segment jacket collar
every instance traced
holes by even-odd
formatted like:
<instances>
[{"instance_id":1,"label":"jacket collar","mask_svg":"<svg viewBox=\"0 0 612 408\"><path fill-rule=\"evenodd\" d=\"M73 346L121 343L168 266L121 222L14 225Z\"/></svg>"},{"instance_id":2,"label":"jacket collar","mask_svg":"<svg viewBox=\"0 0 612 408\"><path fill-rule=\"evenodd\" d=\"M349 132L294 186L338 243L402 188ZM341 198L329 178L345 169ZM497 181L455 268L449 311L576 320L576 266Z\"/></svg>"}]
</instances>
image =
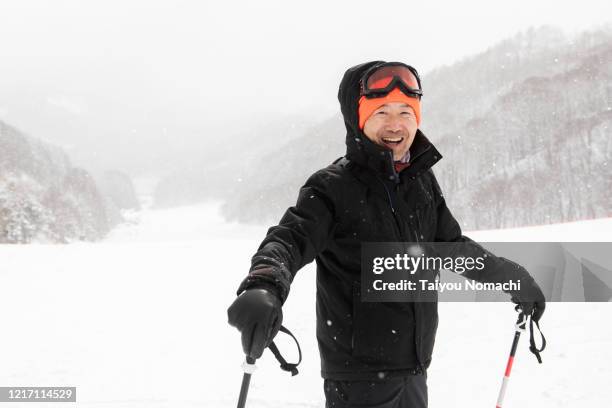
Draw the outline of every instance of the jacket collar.
<instances>
[{"instance_id":1,"label":"jacket collar","mask_svg":"<svg viewBox=\"0 0 612 408\"><path fill-rule=\"evenodd\" d=\"M418 128L410 150L410 165L398 174L395 170L394 165L392 151L369 140L358 126L359 81L364 72L373 65L382 61L372 61L349 68L344 75L339 88L338 97L347 131L346 138L347 151L346 155L347 159L373 171L378 176L385 180L393 181L398 184L402 178L407 177L414 178L431 168L442 156L436 148Z\"/></svg>"},{"instance_id":2,"label":"jacket collar","mask_svg":"<svg viewBox=\"0 0 612 408\"><path fill-rule=\"evenodd\" d=\"M357 135L350 138L348 134L346 139L347 149L346 156L349 160L354 162L373 171L377 176L381 177L385 180L389 180L399 183L401 173L401 178L408 177L414 178L429 169L443 157L436 148L419 129L418 129L410 149L410 166L406 168L398 174L395 170L392 151L371 141L361 132Z\"/></svg>"}]
</instances>

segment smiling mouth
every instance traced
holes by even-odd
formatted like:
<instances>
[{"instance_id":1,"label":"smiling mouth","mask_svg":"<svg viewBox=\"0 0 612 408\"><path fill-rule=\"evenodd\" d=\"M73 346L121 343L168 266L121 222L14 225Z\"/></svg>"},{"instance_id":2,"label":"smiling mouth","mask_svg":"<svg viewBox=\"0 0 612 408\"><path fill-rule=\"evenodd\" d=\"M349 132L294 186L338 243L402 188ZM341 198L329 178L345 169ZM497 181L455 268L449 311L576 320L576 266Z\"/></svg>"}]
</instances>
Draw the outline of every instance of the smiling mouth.
<instances>
[{"instance_id":1,"label":"smiling mouth","mask_svg":"<svg viewBox=\"0 0 612 408\"><path fill-rule=\"evenodd\" d=\"M390 147L394 147L400 144L404 139L403 137L383 137L382 140L384 144Z\"/></svg>"}]
</instances>

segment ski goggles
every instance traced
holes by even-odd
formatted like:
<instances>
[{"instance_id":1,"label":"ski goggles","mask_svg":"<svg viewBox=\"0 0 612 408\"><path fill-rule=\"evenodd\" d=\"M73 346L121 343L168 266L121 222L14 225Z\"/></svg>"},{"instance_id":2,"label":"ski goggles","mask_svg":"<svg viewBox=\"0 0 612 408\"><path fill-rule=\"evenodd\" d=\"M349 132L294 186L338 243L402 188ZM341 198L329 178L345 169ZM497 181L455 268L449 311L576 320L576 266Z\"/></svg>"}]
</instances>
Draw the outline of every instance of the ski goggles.
<instances>
[{"instance_id":1,"label":"ski goggles","mask_svg":"<svg viewBox=\"0 0 612 408\"><path fill-rule=\"evenodd\" d=\"M420 100L423 94L421 86L420 78L416 69L411 66L398 62L387 62L372 67L365 72L360 82L361 91L361 95L367 98L375 98L385 96L395 88L398 87L402 92L408 96L417 98Z\"/></svg>"}]
</instances>

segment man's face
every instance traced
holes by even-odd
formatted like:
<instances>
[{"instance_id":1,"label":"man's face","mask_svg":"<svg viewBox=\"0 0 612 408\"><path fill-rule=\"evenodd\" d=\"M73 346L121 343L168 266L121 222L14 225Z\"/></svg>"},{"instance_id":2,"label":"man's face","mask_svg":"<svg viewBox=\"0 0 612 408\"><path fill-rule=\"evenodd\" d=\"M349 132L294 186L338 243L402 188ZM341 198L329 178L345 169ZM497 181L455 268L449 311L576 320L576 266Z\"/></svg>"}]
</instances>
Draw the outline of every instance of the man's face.
<instances>
[{"instance_id":1,"label":"man's face","mask_svg":"<svg viewBox=\"0 0 612 408\"><path fill-rule=\"evenodd\" d=\"M365 121L363 132L372 141L377 144L388 148L393 151L393 156L395 161L400 160L408 151L414 139L418 127L415 114L412 108L404 102L390 102L380 107Z\"/></svg>"}]
</instances>

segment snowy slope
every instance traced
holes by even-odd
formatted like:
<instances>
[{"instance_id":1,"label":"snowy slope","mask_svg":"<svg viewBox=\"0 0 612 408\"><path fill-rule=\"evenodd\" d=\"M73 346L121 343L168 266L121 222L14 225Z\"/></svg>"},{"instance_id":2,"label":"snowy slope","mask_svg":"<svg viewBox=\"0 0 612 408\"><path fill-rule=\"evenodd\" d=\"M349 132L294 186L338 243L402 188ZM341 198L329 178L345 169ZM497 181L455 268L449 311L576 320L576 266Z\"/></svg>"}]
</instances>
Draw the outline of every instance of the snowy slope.
<instances>
[{"instance_id":1,"label":"snowy slope","mask_svg":"<svg viewBox=\"0 0 612 408\"><path fill-rule=\"evenodd\" d=\"M76 385L78 407L235 407L240 384L242 359L239 333L226 323L226 312L238 285L248 269L251 256L268 228L223 223L214 204L159 210L145 210L132 216L133 223L117 228L103 244L0 246L0 307L4 323L4 334L0 339L0 386ZM612 394L607 385L612 373L608 363L612 358L611 304L555 304L549 304L542 326L549 342L540 367L528 350L525 338L520 343L505 407L580 407L609 406ZM440 323L433 363L429 371L430 407L493 407L512 338L515 315L510 303L444 303L440 305ZM271 353L266 352L253 376L247 407L324 407L315 332L315 273L313 263L298 273L284 311L284 324L300 339L305 359L296 378L280 370ZM612 218L575 223L500 231L465 232L469 237L484 241L540 240L569 241L590 240L610 241ZM295 359L294 343L281 333L277 341L290 360Z\"/></svg>"}]
</instances>

